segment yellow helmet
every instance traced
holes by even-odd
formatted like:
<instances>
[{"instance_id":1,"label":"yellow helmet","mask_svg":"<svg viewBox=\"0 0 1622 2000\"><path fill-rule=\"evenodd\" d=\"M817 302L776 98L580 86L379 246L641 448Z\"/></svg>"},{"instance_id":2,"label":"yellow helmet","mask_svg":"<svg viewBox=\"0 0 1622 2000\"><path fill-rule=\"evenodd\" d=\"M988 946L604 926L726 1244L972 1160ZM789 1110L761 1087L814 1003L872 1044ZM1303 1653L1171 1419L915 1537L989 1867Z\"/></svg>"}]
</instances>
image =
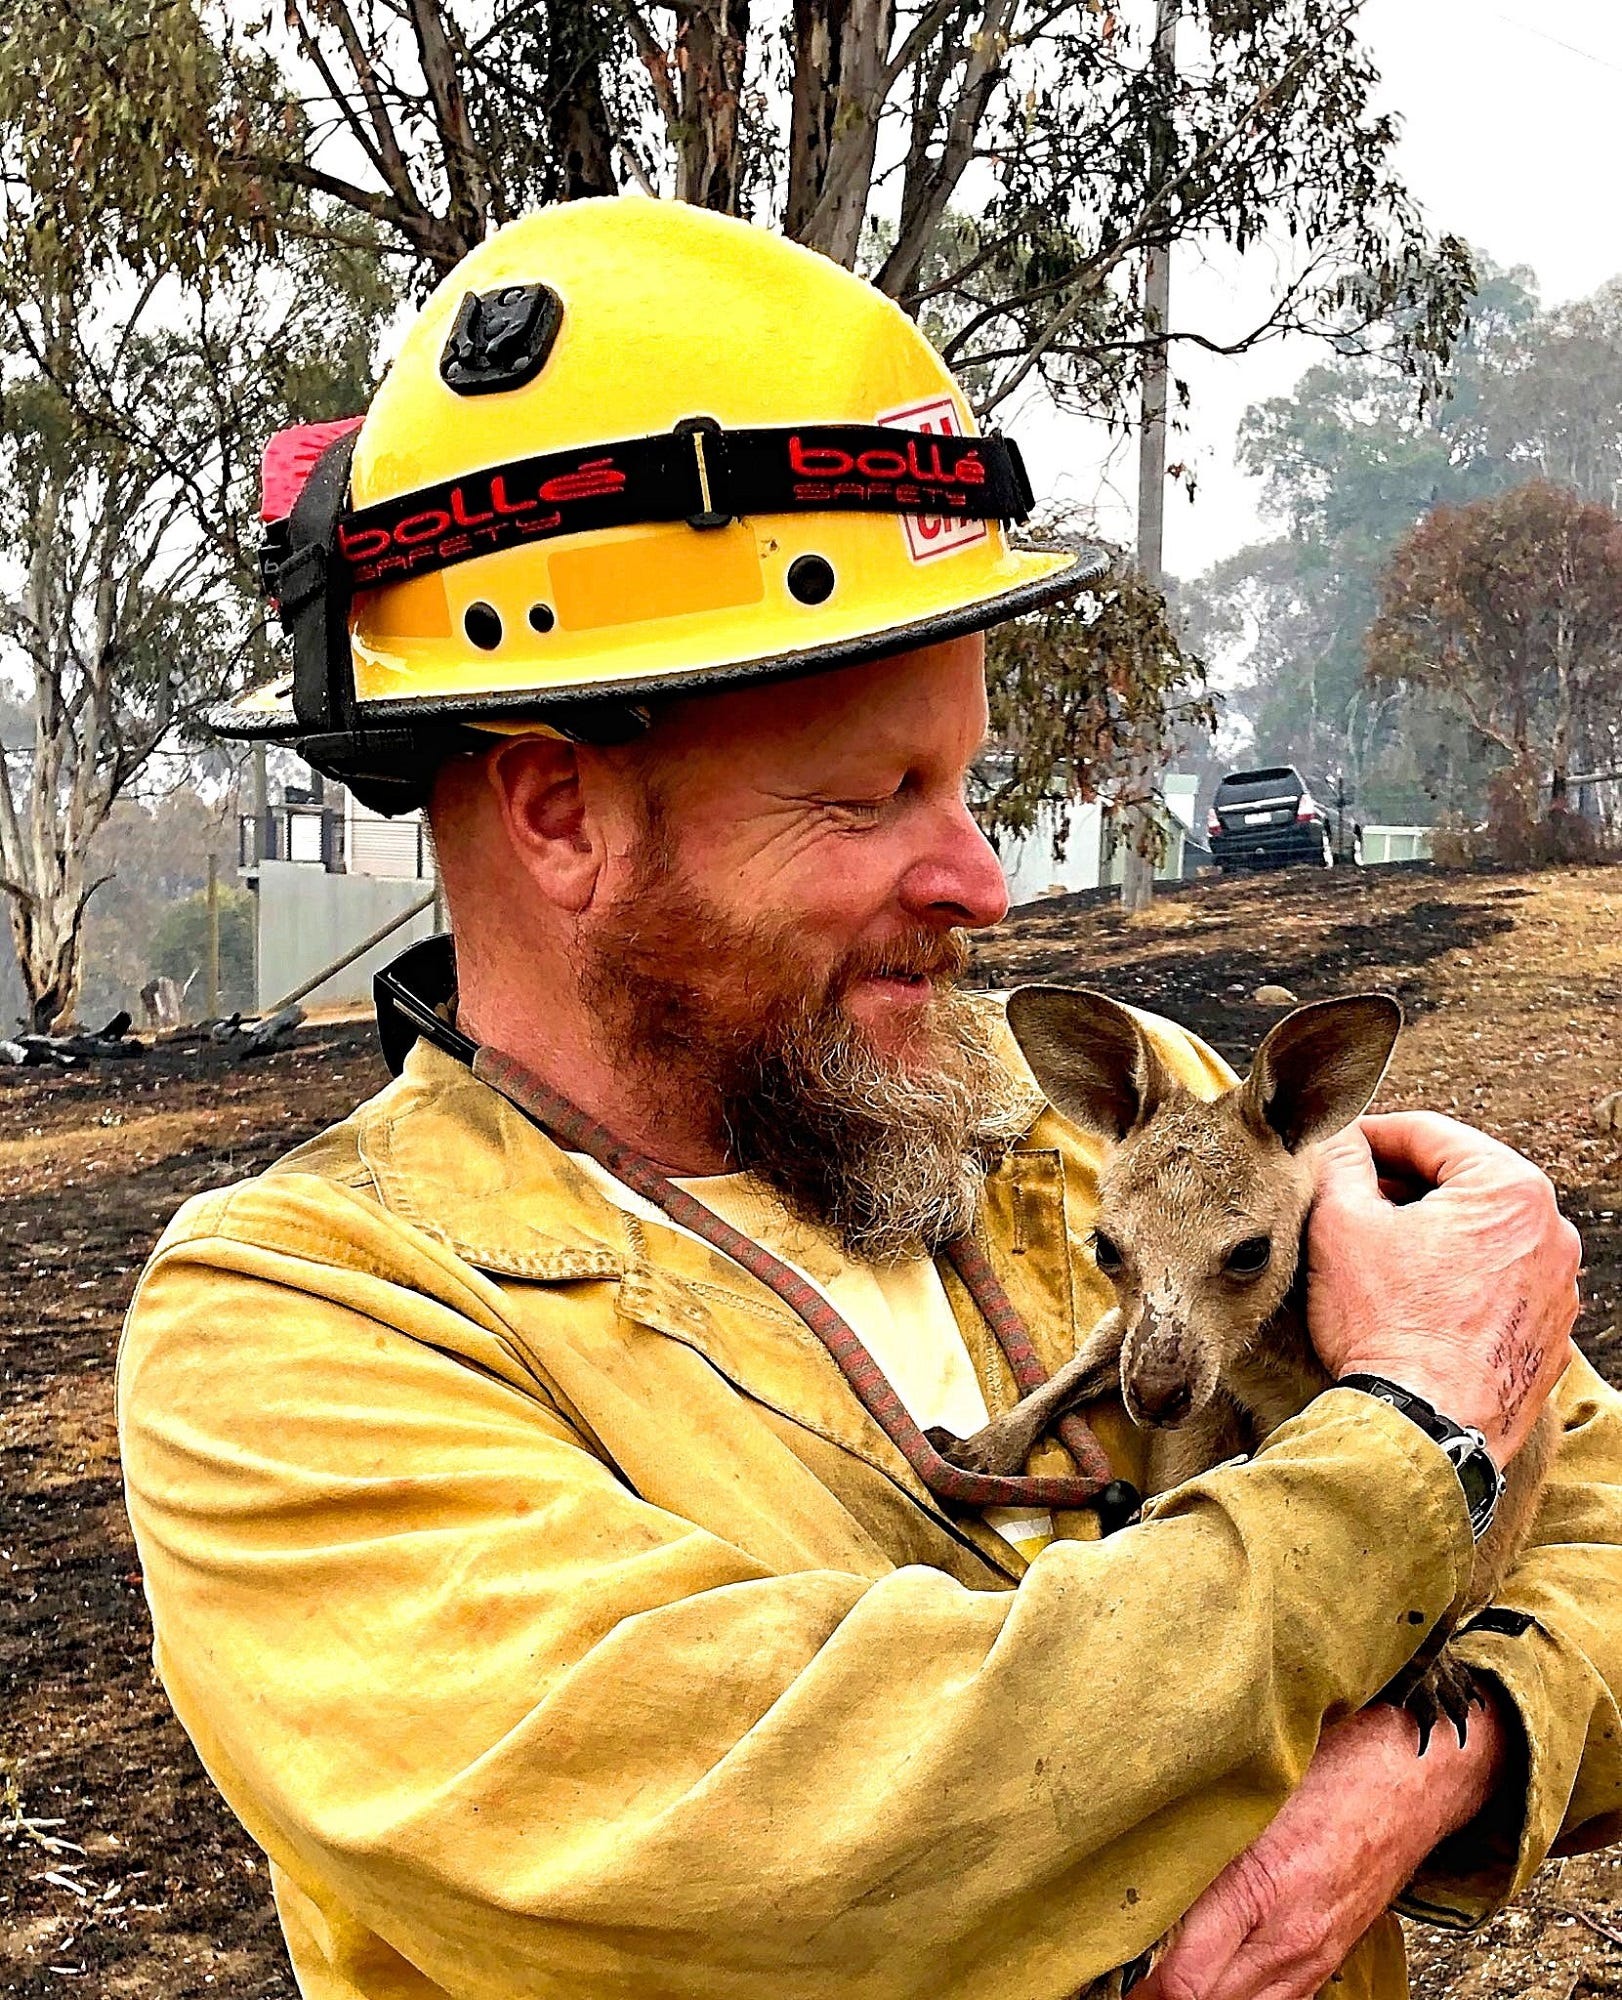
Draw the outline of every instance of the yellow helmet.
<instances>
[{"instance_id":1,"label":"yellow helmet","mask_svg":"<svg viewBox=\"0 0 1622 2000\"><path fill-rule=\"evenodd\" d=\"M432 767L474 727L534 720L583 736L622 734L644 721L646 696L824 669L985 627L1077 588L1103 569L1102 551L1017 548L1007 530L1032 504L1022 464L1010 440L979 436L963 395L928 341L893 303L840 266L764 230L687 205L626 198L571 203L521 219L480 244L427 300L363 420L284 432L265 453L266 585L294 639L294 673L215 714L222 734L285 740L389 809L415 802Z\"/></svg>"}]
</instances>

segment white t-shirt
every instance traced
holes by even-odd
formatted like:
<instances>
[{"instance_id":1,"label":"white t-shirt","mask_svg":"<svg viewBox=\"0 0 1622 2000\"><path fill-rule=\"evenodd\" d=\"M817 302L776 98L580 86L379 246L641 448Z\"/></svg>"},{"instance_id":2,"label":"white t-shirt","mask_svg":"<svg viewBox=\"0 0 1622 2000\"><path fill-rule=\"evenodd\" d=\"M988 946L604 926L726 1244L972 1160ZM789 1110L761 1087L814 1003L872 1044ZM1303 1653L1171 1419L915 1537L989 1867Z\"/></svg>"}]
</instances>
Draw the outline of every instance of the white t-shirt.
<instances>
[{"instance_id":1,"label":"white t-shirt","mask_svg":"<svg viewBox=\"0 0 1622 2000\"><path fill-rule=\"evenodd\" d=\"M749 1174L734 1173L679 1180L674 1183L800 1274L830 1302L854 1330L920 1430L941 1426L960 1437L970 1436L989 1420L986 1403L936 1264L926 1256L883 1267L851 1260L831 1234L791 1217L767 1186ZM1052 1517L1044 1511L998 1507L983 1510L986 1522L1028 1560L1052 1539ZM617 1207L646 1221L681 1227L587 1156L572 1152L570 1157Z\"/></svg>"}]
</instances>

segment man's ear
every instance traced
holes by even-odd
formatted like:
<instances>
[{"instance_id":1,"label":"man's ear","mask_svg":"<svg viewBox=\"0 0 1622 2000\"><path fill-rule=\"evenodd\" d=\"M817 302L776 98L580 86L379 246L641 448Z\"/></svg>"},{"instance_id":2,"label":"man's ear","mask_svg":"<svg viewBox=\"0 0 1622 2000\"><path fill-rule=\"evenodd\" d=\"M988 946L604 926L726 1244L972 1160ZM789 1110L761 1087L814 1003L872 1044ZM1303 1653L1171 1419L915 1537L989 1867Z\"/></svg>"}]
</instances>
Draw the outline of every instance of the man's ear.
<instances>
[{"instance_id":1,"label":"man's ear","mask_svg":"<svg viewBox=\"0 0 1622 2000\"><path fill-rule=\"evenodd\" d=\"M1399 1004L1389 995L1370 994L1313 1003L1296 1010L1271 1030L1263 1042L1240 1095L1243 1114L1254 1129L1275 1133L1292 1153L1330 1137L1365 1112L1386 1072L1404 1018Z\"/></svg>"},{"instance_id":2,"label":"man's ear","mask_svg":"<svg viewBox=\"0 0 1622 2000\"><path fill-rule=\"evenodd\" d=\"M1150 1116L1172 1087L1163 1066L1128 1010L1097 992L1031 985L1016 990L1008 1000L1007 1022L1048 1102L1079 1127L1117 1142Z\"/></svg>"},{"instance_id":3,"label":"man's ear","mask_svg":"<svg viewBox=\"0 0 1622 2000\"><path fill-rule=\"evenodd\" d=\"M601 840L588 815L577 745L551 735L516 737L488 757L486 771L513 854L547 899L576 914L590 903L604 859Z\"/></svg>"}]
</instances>

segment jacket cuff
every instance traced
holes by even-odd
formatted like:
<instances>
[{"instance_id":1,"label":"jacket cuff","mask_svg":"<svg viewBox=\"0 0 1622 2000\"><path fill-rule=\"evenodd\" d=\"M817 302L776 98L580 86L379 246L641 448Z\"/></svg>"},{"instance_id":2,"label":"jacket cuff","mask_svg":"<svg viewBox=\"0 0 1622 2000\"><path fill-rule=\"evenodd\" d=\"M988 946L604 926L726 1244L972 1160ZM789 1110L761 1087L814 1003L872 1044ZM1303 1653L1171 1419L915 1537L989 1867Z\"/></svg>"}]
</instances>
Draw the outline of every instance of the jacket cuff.
<instances>
[{"instance_id":1,"label":"jacket cuff","mask_svg":"<svg viewBox=\"0 0 1622 2000\"><path fill-rule=\"evenodd\" d=\"M1443 1543L1453 1579L1454 1598L1445 1618L1460 1618L1469 1599L1475 1561L1475 1539L1462 1485L1453 1466L1436 1442L1390 1405L1359 1390L1331 1387L1314 1398L1303 1413L1277 1430L1258 1454L1259 1459L1308 1424L1347 1424L1361 1459L1358 1482L1372 1516L1377 1512L1372 1482L1398 1484L1404 1477L1389 1460L1404 1461L1413 1478L1424 1484L1424 1511L1415 1508L1408 1517L1412 1529L1427 1525ZM1376 1464L1377 1457L1386 1459L1387 1470Z\"/></svg>"}]
</instances>

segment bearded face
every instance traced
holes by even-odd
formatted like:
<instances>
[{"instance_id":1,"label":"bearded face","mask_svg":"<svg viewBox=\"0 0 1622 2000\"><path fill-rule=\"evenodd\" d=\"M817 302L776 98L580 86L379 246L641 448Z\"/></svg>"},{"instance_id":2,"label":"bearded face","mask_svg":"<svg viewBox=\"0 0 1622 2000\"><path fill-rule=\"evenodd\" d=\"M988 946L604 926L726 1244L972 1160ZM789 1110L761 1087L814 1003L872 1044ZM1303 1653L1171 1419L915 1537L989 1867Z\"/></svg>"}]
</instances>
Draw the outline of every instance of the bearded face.
<instances>
[{"instance_id":1,"label":"bearded face","mask_svg":"<svg viewBox=\"0 0 1622 2000\"><path fill-rule=\"evenodd\" d=\"M685 877L669 826L653 797L634 889L592 927L580 979L606 1056L654 1089L707 1107L714 1133L735 1166L767 1180L795 1215L835 1231L850 1255L879 1264L934 1253L970 1227L982 1181L1028 1124L1035 1103L995 1056L985 1009L954 989L968 957L962 933L920 930L821 962L797 925L784 915L743 916L723 908ZM876 977L922 988L901 1044L881 1049L844 1004L857 985Z\"/></svg>"}]
</instances>

